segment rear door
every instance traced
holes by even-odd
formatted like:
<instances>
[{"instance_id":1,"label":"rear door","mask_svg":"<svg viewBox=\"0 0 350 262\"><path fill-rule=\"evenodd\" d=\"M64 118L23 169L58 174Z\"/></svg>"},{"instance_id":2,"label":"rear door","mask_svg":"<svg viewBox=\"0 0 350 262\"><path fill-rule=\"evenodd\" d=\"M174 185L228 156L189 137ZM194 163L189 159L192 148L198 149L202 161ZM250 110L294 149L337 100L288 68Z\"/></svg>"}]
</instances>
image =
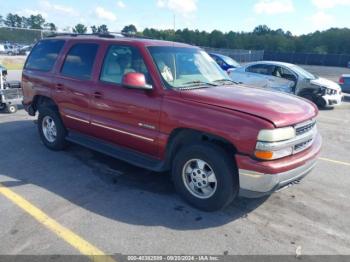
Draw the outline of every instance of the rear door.
<instances>
[{"instance_id":1,"label":"rear door","mask_svg":"<svg viewBox=\"0 0 350 262\"><path fill-rule=\"evenodd\" d=\"M248 66L245 71L244 76L243 83L246 84L259 87L269 87L269 78L271 75L271 69L269 66L262 64L253 64L255 65Z\"/></svg>"},{"instance_id":2,"label":"rear door","mask_svg":"<svg viewBox=\"0 0 350 262\"><path fill-rule=\"evenodd\" d=\"M80 42L72 41L65 46L65 56L61 58L61 62L57 70L54 82L54 88L53 95L57 104L59 105L61 115L66 127L86 134L90 133L90 104L91 96L94 85L92 78L94 68L95 60L99 47L98 43L91 41L84 41Z\"/></svg>"}]
</instances>

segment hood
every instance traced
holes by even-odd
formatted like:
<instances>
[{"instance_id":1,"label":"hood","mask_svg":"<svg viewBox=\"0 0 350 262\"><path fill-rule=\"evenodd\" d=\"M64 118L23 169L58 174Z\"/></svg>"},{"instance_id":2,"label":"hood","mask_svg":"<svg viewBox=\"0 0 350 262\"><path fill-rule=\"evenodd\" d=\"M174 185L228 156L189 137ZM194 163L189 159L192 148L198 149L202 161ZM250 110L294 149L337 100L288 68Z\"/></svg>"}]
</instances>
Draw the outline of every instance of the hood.
<instances>
[{"instance_id":1,"label":"hood","mask_svg":"<svg viewBox=\"0 0 350 262\"><path fill-rule=\"evenodd\" d=\"M199 89L185 90L181 91L181 95L183 99L196 102L215 106L250 114L267 120L273 123L277 127L283 127L303 122L315 117L317 114L317 108L308 102L295 96L274 91L270 91L258 88L255 88L239 85L233 86L222 86Z\"/></svg>"},{"instance_id":2,"label":"hood","mask_svg":"<svg viewBox=\"0 0 350 262\"><path fill-rule=\"evenodd\" d=\"M310 81L312 85L313 84L319 86L324 87L335 90L339 91L341 90L340 86L336 83L330 80L323 78L319 78Z\"/></svg>"}]
</instances>

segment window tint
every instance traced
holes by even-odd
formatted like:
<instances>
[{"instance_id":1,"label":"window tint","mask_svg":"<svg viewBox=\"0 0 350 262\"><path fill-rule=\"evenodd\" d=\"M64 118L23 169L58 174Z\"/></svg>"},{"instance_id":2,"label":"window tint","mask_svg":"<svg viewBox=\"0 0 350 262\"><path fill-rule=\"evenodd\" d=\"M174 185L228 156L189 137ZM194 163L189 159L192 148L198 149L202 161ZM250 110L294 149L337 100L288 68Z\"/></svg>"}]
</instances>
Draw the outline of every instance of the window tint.
<instances>
[{"instance_id":1,"label":"window tint","mask_svg":"<svg viewBox=\"0 0 350 262\"><path fill-rule=\"evenodd\" d=\"M292 73L293 72L287 69L287 68L276 66L274 72L273 71L273 76L286 79L291 81L295 81L297 80L296 76Z\"/></svg>"},{"instance_id":2,"label":"window tint","mask_svg":"<svg viewBox=\"0 0 350 262\"><path fill-rule=\"evenodd\" d=\"M27 60L25 67L27 69L37 70L44 71L50 71L55 63L56 59L64 44L64 40L46 40L40 42L36 44Z\"/></svg>"},{"instance_id":3,"label":"window tint","mask_svg":"<svg viewBox=\"0 0 350 262\"><path fill-rule=\"evenodd\" d=\"M127 46L120 46L112 45L109 49L105 57L100 77L100 80L103 81L117 84L121 84L123 76L128 73L132 72L136 72L144 74L146 78L147 83L151 85L151 78L143 59L138 49L133 47Z\"/></svg>"},{"instance_id":4,"label":"window tint","mask_svg":"<svg viewBox=\"0 0 350 262\"><path fill-rule=\"evenodd\" d=\"M72 47L68 53L65 59L61 72L63 75L68 76L75 78L82 79L90 79L91 77L93 67L98 48L98 44L83 43L85 44L77 44Z\"/></svg>"},{"instance_id":5,"label":"window tint","mask_svg":"<svg viewBox=\"0 0 350 262\"><path fill-rule=\"evenodd\" d=\"M259 65L255 65L248 67L246 71L249 72L259 74L268 75L272 75L272 74L274 70L274 66L270 65L257 64Z\"/></svg>"}]
</instances>

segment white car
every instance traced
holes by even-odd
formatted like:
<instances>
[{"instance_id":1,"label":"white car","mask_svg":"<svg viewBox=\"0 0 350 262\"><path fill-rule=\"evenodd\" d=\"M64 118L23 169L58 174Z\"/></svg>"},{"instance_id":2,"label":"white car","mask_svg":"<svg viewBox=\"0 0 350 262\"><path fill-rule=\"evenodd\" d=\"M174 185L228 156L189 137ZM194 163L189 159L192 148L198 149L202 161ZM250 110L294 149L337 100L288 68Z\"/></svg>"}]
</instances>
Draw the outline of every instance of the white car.
<instances>
[{"instance_id":1,"label":"white car","mask_svg":"<svg viewBox=\"0 0 350 262\"><path fill-rule=\"evenodd\" d=\"M257 87L268 88L297 95L312 101L320 107L333 107L341 104L343 97L340 86L336 83L327 79L315 76L297 65L287 63L279 62L262 61L248 64L235 70L230 70L228 73L232 80L236 82Z\"/></svg>"}]
</instances>

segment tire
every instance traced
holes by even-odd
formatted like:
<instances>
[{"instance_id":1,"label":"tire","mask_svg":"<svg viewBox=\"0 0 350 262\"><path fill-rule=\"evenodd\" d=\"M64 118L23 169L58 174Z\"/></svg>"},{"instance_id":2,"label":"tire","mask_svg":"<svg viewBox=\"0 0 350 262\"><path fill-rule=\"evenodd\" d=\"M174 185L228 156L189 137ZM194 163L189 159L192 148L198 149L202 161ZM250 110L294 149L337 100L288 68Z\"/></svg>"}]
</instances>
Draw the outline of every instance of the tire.
<instances>
[{"instance_id":1,"label":"tire","mask_svg":"<svg viewBox=\"0 0 350 262\"><path fill-rule=\"evenodd\" d=\"M62 150L66 147L67 143L65 139L67 132L61 119L59 113L55 109L47 107L39 109L38 125L38 129L40 137L45 146L51 150L58 151ZM48 123L52 124L49 128Z\"/></svg>"},{"instance_id":2,"label":"tire","mask_svg":"<svg viewBox=\"0 0 350 262\"><path fill-rule=\"evenodd\" d=\"M221 210L229 204L237 197L239 190L239 179L237 170L233 161L223 149L213 144L204 143L191 145L180 150L174 158L172 172L172 178L176 189L180 196L184 199L191 205L201 210L209 212L214 211ZM214 172L216 183L213 178L210 171Z\"/></svg>"},{"instance_id":3,"label":"tire","mask_svg":"<svg viewBox=\"0 0 350 262\"><path fill-rule=\"evenodd\" d=\"M2 103L0 103L0 111L1 111L5 110L6 106L6 104Z\"/></svg>"},{"instance_id":4,"label":"tire","mask_svg":"<svg viewBox=\"0 0 350 262\"><path fill-rule=\"evenodd\" d=\"M321 97L318 97L315 102L317 106L321 109L322 109L326 108L327 104L325 100Z\"/></svg>"},{"instance_id":5,"label":"tire","mask_svg":"<svg viewBox=\"0 0 350 262\"><path fill-rule=\"evenodd\" d=\"M13 114L17 112L18 108L17 105L10 104L12 105L7 105L6 108L7 113Z\"/></svg>"}]
</instances>

